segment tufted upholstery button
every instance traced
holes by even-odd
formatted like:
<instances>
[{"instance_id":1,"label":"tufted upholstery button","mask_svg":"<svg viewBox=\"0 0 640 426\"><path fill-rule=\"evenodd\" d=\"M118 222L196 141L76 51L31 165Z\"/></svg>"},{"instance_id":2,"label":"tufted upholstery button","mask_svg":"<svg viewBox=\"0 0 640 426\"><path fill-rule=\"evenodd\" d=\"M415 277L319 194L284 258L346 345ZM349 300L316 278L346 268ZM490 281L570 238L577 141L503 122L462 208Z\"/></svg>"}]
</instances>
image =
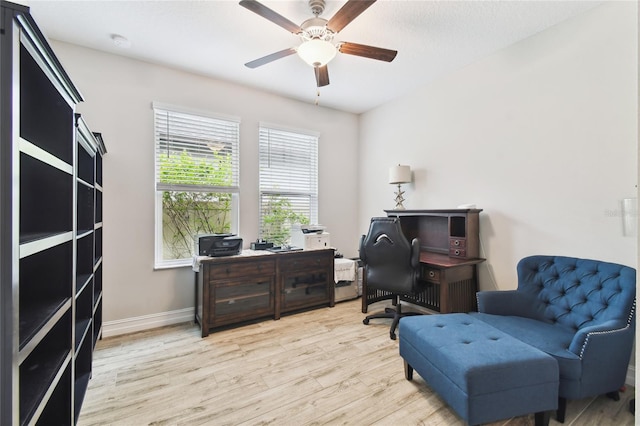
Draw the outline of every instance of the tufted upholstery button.
<instances>
[{"instance_id":1,"label":"tufted upholstery button","mask_svg":"<svg viewBox=\"0 0 640 426\"><path fill-rule=\"evenodd\" d=\"M636 317L636 306L633 300L635 293L636 270L620 265L586 259L578 259L559 256L541 256L524 257L518 264L518 283L517 291L528 297L537 298L535 305L521 309L531 318L543 320L550 327L557 327L568 334L584 328L606 323L610 318L619 318L622 324L626 319L626 325L632 324ZM566 341L554 347L554 351L565 347L581 358L587 354L589 347L598 346L604 340L615 337L608 335L604 337L582 339L582 343ZM548 340L554 340L558 336L541 332L540 339L546 344ZM561 364L561 384L567 375L563 373ZM485 336L484 342L494 341ZM611 350L606 348L601 351Z\"/></svg>"}]
</instances>

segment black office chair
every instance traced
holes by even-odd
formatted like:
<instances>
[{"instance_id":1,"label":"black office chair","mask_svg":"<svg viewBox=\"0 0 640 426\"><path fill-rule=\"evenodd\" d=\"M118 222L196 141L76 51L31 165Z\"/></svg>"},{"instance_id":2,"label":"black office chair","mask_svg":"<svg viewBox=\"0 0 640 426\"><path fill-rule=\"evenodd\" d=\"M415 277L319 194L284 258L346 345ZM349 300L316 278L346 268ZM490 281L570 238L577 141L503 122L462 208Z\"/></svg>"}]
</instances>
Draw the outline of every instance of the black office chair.
<instances>
[{"instance_id":1,"label":"black office chair","mask_svg":"<svg viewBox=\"0 0 640 426\"><path fill-rule=\"evenodd\" d=\"M414 291L419 273L419 242L414 238L410 244L402 231L398 218L374 217L371 221L367 236L362 236L360 243L360 258L364 264L363 287L363 313L367 313L367 305L382 300L391 299L395 308L386 308L384 313L378 313L367 316L363 321L366 326L372 318L393 318L390 330L390 339L396 340L395 331L401 316L420 314L416 312L402 312L400 301L401 296L411 295Z\"/></svg>"}]
</instances>

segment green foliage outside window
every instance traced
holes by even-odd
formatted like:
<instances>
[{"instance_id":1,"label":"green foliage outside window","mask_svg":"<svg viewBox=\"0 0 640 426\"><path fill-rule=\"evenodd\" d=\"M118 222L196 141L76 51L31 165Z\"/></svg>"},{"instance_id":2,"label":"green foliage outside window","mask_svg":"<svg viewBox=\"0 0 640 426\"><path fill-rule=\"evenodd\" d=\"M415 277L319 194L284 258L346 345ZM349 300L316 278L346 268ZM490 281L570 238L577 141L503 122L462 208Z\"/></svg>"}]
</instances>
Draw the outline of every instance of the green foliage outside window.
<instances>
[{"instance_id":1,"label":"green foliage outside window","mask_svg":"<svg viewBox=\"0 0 640 426\"><path fill-rule=\"evenodd\" d=\"M186 191L164 191L162 195L163 211L163 233L164 259L181 259L193 256L194 236L198 234L209 233L230 233L231 225L232 193L225 193ZM161 183L172 184L195 184L199 186L230 186L232 182L231 160L228 155L217 153L207 159L195 157L184 151L178 155L161 156L159 170Z\"/></svg>"},{"instance_id":2,"label":"green foliage outside window","mask_svg":"<svg viewBox=\"0 0 640 426\"><path fill-rule=\"evenodd\" d=\"M263 221L262 238L277 245L282 245L287 243L290 239L291 227L294 224L309 224L309 218L302 214L295 212L289 199L283 196L277 195L268 195L263 210Z\"/></svg>"}]
</instances>

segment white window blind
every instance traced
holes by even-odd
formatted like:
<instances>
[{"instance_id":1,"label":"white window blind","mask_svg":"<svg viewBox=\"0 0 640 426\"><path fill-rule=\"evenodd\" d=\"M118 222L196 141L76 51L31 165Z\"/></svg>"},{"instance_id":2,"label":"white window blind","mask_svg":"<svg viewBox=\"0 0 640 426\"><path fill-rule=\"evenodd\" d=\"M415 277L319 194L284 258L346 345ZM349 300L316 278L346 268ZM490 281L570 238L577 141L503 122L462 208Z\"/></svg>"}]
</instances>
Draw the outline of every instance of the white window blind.
<instances>
[{"instance_id":1,"label":"white window blind","mask_svg":"<svg viewBox=\"0 0 640 426\"><path fill-rule=\"evenodd\" d=\"M222 118L154 103L156 220L155 265L160 268L187 265L195 252L195 241L198 234L237 232L238 225L239 167L239 119Z\"/></svg>"},{"instance_id":2,"label":"white window blind","mask_svg":"<svg viewBox=\"0 0 640 426\"><path fill-rule=\"evenodd\" d=\"M318 173L318 134L284 130L263 125L259 128L259 147L260 237L281 245L289 240L291 226L295 223L317 223Z\"/></svg>"},{"instance_id":3,"label":"white window blind","mask_svg":"<svg viewBox=\"0 0 640 426\"><path fill-rule=\"evenodd\" d=\"M234 120L221 119L169 110L154 105L156 153L156 190L163 190L208 192L213 191L237 192L239 188L239 122ZM162 167L168 162L180 163L180 167Z\"/></svg>"}]
</instances>

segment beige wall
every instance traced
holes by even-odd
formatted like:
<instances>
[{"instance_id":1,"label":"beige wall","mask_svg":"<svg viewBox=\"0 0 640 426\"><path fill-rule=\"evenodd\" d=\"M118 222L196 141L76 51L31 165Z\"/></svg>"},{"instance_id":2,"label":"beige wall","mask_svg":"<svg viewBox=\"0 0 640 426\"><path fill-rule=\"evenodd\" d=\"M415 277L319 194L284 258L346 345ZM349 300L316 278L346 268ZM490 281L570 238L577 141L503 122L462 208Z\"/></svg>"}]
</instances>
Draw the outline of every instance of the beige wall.
<instances>
[{"instance_id":1,"label":"beige wall","mask_svg":"<svg viewBox=\"0 0 640 426\"><path fill-rule=\"evenodd\" d=\"M399 163L411 165L415 181L406 187L407 208L451 208L471 202L485 210L481 214L482 256L488 260L480 266L480 289L511 289L516 287L515 265L522 257L534 254L564 255L605 260L637 267L637 238L622 235L621 199L638 197L638 7L636 2L610 2L455 72L409 95L364 114L360 117L360 231L365 233L370 218L393 206L393 186L386 184L388 166Z\"/></svg>"},{"instance_id":2,"label":"beige wall","mask_svg":"<svg viewBox=\"0 0 640 426\"><path fill-rule=\"evenodd\" d=\"M258 186L257 129L260 121L319 132L319 222L328 227L332 244L348 256L357 256L357 158L358 124L356 115L307 104L224 82L114 55L54 41L52 45L65 68L86 99L78 108L93 131L102 132L108 152L104 159L104 306L105 334L124 332L192 317L194 302L193 271L187 267L154 271L154 147L152 102L156 101L189 108L234 116L241 118L240 137L240 234L246 247L258 236Z\"/></svg>"},{"instance_id":3,"label":"beige wall","mask_svg":"<svg viewBox=\"0 0 640 426\"><path fill-rule=\"evenodd\" d=\"M414 182L406 188L407 208L451 208L472 202L482 209L481 230L483 255L489 260L481 266L481 288L515 288L515 265L520 258L532 254L555 254L607 260L635 267L637 262L636 238L623 236L620 200L637 196L637 6L635 2L617 2L605 4L455 72L409 95L364 114L360 117L361 157L360 230L366 231L369 218L392 206L393 186L386 183L388 166L399 163L411 165L415 176Z\"/></svg>"},{"instance_id":4,"label":"beige wall","mask_svg":"<svg viewBox=\"0 0 640 426\"><path fill-rule=\"evenodd\" d=\"M184 313L193 310L193 274L188 268L153 271L153 145L151 101L157 101L241 117L241 235L247 243L257 235L257 179L256 130L259 120L320 131L320 221L332 231L332 243L348 256L356 256L358 236L366 231L370 218L393 206L393 186L386 183L388 167L396 163L410 164L416 177L406 188L407 208L448 208L471 202L483 209L481 224L482 250L487 260L480 268L481 289L515 287L515 263L525 255L543 253L596 258L637 266L637 239L623 236L619 200L637 196L637 78L638 18L636 2L616 2L603 5L455 72L402 98L359 116L293 101L232 84L53 41L54 49L87 100L80 108L92 129L103 133L109 152L105 158L104 323L125 332L131 319L141 319L141 328L152 326L157 316L159 326L168 312Z\"/></svg>"}]
</instances>

